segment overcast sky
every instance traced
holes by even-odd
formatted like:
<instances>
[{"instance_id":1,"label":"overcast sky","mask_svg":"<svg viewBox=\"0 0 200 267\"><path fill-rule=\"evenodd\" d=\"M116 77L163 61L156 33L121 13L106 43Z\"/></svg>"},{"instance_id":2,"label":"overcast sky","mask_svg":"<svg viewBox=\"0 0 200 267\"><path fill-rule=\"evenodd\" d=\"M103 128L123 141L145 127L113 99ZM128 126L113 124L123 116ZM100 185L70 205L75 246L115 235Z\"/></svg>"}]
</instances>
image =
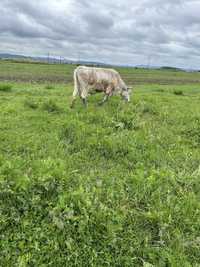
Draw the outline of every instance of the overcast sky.
<instances>
[{"instance_id":1,"label":"overcast sky","mask_svg":"<svg viewBox=\"0 0 200 267\"><path fill-rule=\"evenodd\" d=\"M193 68L200 68L200 0L98 0L96 1L88 0L0 0L0 52L5 54L5 52L37 56L45 56L48 52L53 56L61 56L72 59L95 60L103 62L118 64L131 64L136 65L140 64L165 65Z\"/></svg>"}]
</instances>

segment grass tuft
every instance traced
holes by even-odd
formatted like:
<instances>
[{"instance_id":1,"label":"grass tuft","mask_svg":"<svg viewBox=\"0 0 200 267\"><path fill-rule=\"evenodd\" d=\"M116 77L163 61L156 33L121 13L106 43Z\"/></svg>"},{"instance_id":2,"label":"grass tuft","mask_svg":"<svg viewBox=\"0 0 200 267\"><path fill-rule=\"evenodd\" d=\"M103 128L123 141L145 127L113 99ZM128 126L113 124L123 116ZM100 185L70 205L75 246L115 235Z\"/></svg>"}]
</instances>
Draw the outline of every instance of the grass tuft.
<instances>
[{"instance_id":1,"label":"grass tuft","mask_svg":"<svg viewBox=\"0 0 200 267\"><path fill-rule=\"evenodd\" d=\"M46 89L50 90L56 88L54 86L50 85L46 85L45 88Z\"/></svg>"},{"instance_id":2,"label":"grass tuft","mask_svg":"<svg viewBox=\"0 0 200 267\"><path fill-rule=\"evenodd\" d=\"M182 90L178 89L174 89L173 93L176 95L180 95L178 96L184 95Z\"/></svg>"},{"instance_id":3,"label":"grass tuft","mask_svg":"<svg viewBox=\"0 0 200 267\"><path fill-rule=\"evenodd\" d=\"M44 110L50 113L57 113L61 111L60 107L52 100L51 99L49 100L48 101L43 103L42 108Z\"/></svg>"},{"instance_id":4,"label":"grass tuft","mask_svg":"<svg viewBox=\"0 0 200 267\"><path fill-rule=\"evenodd\" d=\"M12 85L10 84L0 84L0 91L3 92L10 92L12 88Z\"/></svg>"},{"instance_id":5,"label":"grass tuft","mask_svg":"<svg viewBox=\"0 0 200 267\"><path fill-rule=\"evenodd\" d=\"M136 110L139 114L144 114L142 115L146 114L153 115L157 115L158 113L156 108L153 104L145 102L146 101L143 101L141 102L137 105Z\"/></svg>"},{"instance_id":6,"label":"grass tuft","mask_svg":"<svg viewBox=\"0 0 200 267\"><path fill-rule=\"evenodd\" d=\"M26 99L24 103L24 106L32 109L37 109L38 107L38 102L37 104L34 100L30 99Z\"/></svg>"},{"instance_id":7,"label":"grass tuft","mask_svg":"<svg viewBox=\"0 0 200 267\"><path fill-rule=\"evenodd\" d=\"M158 88L153 90L156 92L159 92L162 93L166 91L162 88Z\"/></svg>"}]
</instances>

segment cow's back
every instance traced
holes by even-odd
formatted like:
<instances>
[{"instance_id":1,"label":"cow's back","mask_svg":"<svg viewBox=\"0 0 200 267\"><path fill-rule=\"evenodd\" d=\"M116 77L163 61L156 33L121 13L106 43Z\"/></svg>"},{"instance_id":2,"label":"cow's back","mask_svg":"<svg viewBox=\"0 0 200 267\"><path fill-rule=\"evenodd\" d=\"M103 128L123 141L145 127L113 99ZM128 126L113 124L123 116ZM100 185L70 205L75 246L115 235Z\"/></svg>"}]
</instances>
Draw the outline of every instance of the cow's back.
<instances>
[{"instance_id":1,"label":"cow's back","mask_svg":"<svg viewBox=\"0 0 200 267\"><path fill-rule=\"evenodd\" d=\"M90 67L83 66L79 66L75 70L79 77L79 79L81 79L86 82L90 85L96 84L108 84L112 83L115 85L121 83L121 78L118 72L113 69L102 68Z\"/></svg>"}]
</instances>

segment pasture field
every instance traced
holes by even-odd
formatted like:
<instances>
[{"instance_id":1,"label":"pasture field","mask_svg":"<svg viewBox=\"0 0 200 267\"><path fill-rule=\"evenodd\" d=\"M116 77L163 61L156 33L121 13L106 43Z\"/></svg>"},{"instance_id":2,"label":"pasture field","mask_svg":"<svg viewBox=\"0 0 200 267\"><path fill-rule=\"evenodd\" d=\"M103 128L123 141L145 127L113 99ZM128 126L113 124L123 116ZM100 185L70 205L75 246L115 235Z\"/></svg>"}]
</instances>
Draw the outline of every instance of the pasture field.
<instances>
[{"instance_id":1,"label":"pasture field","mask_svg":"<svg viewBox=\"0 0 200 267\"><path fill-rule=\"evenodd\" d=\"M86 110L78 99L73 110L69 108L73 87L72 82L73 66L0 62L0 218L0 266L24 267L29 266L101 266L127 266L196 267L200 266L200 74L168 71L160 71L125 69L119 69L125 80L134 86L130 104L125 104L118 96L113 97L103 106L96 105L102 95L92 95Z\"/></svg>"}]
</instances>

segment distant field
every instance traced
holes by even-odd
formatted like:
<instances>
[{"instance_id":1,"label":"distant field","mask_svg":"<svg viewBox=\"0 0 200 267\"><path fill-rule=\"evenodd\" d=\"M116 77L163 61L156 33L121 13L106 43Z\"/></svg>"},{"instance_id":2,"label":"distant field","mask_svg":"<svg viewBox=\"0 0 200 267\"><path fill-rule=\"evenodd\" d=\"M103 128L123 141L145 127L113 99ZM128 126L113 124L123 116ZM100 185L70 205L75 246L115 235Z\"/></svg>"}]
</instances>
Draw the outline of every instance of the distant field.
<instances>
[{"instance_id":1,"label":"distant field","mask_svg":"<svg viewBox=\"0 0 200 267\"><path fill-rule=\"evenodd\" d=\"M69 83L73 81L73 71L76 66L75 65L57 64L42 64L20 63L15 63L11 61L0 61L0 81L5 81L32 82L37 82L42 83L46 82L61 83ZM160 70L147 70L143 69L123 68L116 68L121 74L125 81L129 84L171 84L200 83L200 73L187 73L182 71Z\"/></svg>"},{"instance_id":2,"label":"distant field","mask_svg":"<svg viewBox=\"0 0 200 267\"><path fill-rule=\"evenodd\" d=\"M179 267L200 266L200 114L200 77L198 73L120 69L121 74L129 84L134 85L134 90L130 104L126 105L117 96L112 98L101 108L97 104L102 95L90 96L87 110L83 107L81 101L77 101L75 108L71 111L69 104L73 88L72 81L73 66L6 63L0 62L0 152L0 266L24 267L33 266L43 267L86 266L109 266Z\"/></svg>"}]
</instances>

